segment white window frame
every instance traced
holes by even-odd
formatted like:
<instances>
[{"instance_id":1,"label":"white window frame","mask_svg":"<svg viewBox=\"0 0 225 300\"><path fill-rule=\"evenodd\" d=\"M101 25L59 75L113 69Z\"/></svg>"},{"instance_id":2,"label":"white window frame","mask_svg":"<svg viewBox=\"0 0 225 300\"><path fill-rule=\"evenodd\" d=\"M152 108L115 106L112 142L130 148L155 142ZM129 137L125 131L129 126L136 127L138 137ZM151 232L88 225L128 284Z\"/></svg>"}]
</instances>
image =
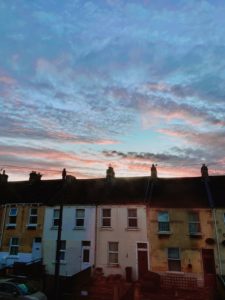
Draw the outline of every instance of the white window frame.
<instances>
[{"instance_id":1,"label":"white window frame","mask_svg":"<svg viewBox=\"0 0 225 300\"><path fill-rule=\"evenodd\" d=\"M86 212L84 208L78 208L76 209L75 210L75 228L78 229L84 229L85 227L85 216ZM79 211L82 211L83 212L83 216L81 218L78 214ZM79 221L83 221L81 222L82 224L83 225L79 225L78 223Z\"/></svg>"},{"instance_id":2,"label":"white window frame","mask_svg":"<svg viewBox=\"0 0 225 300\"><path fill-rule=\"evenodd\" d=\"M137 208L129 208L127 209L128 223L128 228L130 229L134 228L138 228L138 221ZM133 222L137 224L133 225L129 222L132 221L130 222L135 221ZM132 213L130 212L135 212L135 216L132 216ZM131 213L131 216L130 214Z\"/></svg>"},{"instance_id":3,"label":"white window frame","mask_svg":"<svg viewBox=\"0 0 225 300\"><path fill-rule=\"evenodd\" d=\"M12 237L11 239L10 237L9 251L9 255L12 256L18 256L19 250L19 238L17 237ZM17 249L16 254L15 253L11 253L11 252L13 248Z\"/></svg>"},{"instance_id":4,"label":"white window frame","mask_svg":"<svg viewBox=\"0 0 225 300\"><path fill-rule=\"evenodd\" d=\"M105 228L111 228L111 220L112 222L111 217L112 214L111 213L111 208L102 208L101 215L102 219L101 217L101 226ZM104 216L104 211L108 211L110 212L110 216ZM104 221L106 221L109 220L109 225L104 225Z\"/></svg>"},{"instance_id":5,"label":"white window frame","mask_svg":"<svg viewBox=\"0 0 225 300\"><path fill-rule=\"evenodd\" d=\"M158 223L158 232L170 232L170 225L169 212L167 211L158 211L157 217ZM162 215L163 213L165 218L166 215L166 220L163 220Z\"/></svg>"},{"instance_id":6,"label":"white window frame","mask_svg":"<svg viewBox=\"0 0 225 300\"><path fill-rule=\"evenodd\" d=\"M9 221L8 225L11 226L16 226L18 212L18 208L16 207L10 207L9 210L9 215L8 213ZM11 217L15 217L15 222L11 223L13 222L10 222L10 219ZM15 210L15 213L12 213L12 210Z\"/></svg>"},{"instance_id":7,"label":"white window frame","mask_svg":"<svg viewBox=\"0 0 225 300\"><path fill-rule=\"evenodd\" d=\"M196 211L191 212L191 210L188 214L188 225L189 235L201 235L201 228L200 217L199 212L194 212ZM196 221L190 220L190 216L192 215L196 215L197 217ZM195 228L196 227L197 230L191 230L191 228L192 224Z\"/></svg>"},{"instance_id":8,"label":"white window frame","mask_svg":"<svg viewBox=\"0 0 225 300\"><path fill-rule=\"evenodd\" d=\"M57 219L59 224L59 222L60 216L59 217L60 213L60 209L59 208L55 208L54 207L53 212L52 227L55 228L56 228L60 225L58 224L55 224L55 222ZM56 218L56 212L58 212L58 216Z\"/></svg>"},{"instance_id":9,"label":"white window frame","mask_svg":"<svg viewBox=\"0 0 225 300\"><path fill-rule=\"evenodd\" d=\"M113 266L117 266L119 263L119 242L111 241L109 242L108 243L108 264ZM116 253L117 257L117 261L115 263L114 261L112 262L110 257L112 253L114 256ZM110 249L110 245L113 245L111 244L117 245L117 250L112 250Z\"/></svg>"},{"instance_id":10,"label":"white window frame","mask_svg":"<svg viewBox=\"0 0 225 300\"><path fill-rule=\"evenodd\" d=\"M181 252L179 247L170 247L168 248L167 249L167 253L168 267L168 271L175 272L181 272ZM174 261L179 262L179 270L176 270L170 269L170 265L169 263L170 261ZM169 255L169 249L174 249L178 250L178 256L177 258L171 257Z\"/></svg>"},{"instance_id":11,"label":"white window frame","mask_svg":"<svg viewBox=\"0 0 225 300\"><path fill-rule=\"evenodd\" d=\"M29 221L28 226L31 227L35 227L37 226L38 218L38 208L36 207L31 207L29 211ZM34 218L32 217L36 217L36 223L31 222L31 218ZM32 210L34 209L36 210L36 214L32 213Z\"/></svg>"}]
</instances>

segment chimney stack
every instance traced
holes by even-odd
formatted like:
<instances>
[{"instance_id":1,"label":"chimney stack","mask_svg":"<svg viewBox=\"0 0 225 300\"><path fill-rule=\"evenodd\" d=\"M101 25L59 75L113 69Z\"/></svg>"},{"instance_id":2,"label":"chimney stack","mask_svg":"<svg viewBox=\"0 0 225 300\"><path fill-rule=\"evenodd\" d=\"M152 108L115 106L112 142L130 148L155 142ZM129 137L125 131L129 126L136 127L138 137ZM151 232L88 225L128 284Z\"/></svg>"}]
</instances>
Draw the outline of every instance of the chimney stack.
<instances>
[{"instance_id":1,"label":"chimney stack","mask_svg":"<svg viewBox=\"0 0 225 300\"><path fill-rule=\"evenodd\" d=\"M152 164L151 169L151 178L153 179L157 178L157 171L156 166L158 165Z\"/></svg>"},{"instance_id":2,"label":"chimney stack","mask_svg":"<svg viewBox=\"0 0 225 300\"><path fill-rule=\"evenodd\" d=\"M106 171L106 178L109 182L110 181L115 178L115 173L113 168L110 164L108 168Z\"/></svg>"},{"instance_id":3,"label":"chimney stack","mask_svg":"<svg viewBox=\"0 0 225 300\"><path fill-rule=\"evenodd\" d=\"M67 174L65 167L62 172L62 180L66 180Z\"/></svg>"},{"instance_id":4,"label":"chimney stack","mask_svg":"<svg viewBox=\"0 0 225 300\"><path fill-rule=\"evenodd\" d=\"M29 175L29 180L31 183L38 182L41 180L42 174L38 173L34 171L32 171Z\"/></svg>"},{"instance_id":5,"label":"chimney stack","mask_svg":"<svg viewBox=\"0 0 225 300\"><path fill-rule=\"evenodd\" d=\"M4 169L2 175L0 172L0 183L6 183L8 180L8 176L5 172L5 171Z\"/></svg>"},{"instance_id":6,"label":"chimney stack","mask_svg":"<svg viewBox=\"0 0 225 300\"><path fill-rule=\"evenodd\" d=\"M208 178L208 168L204 163L201 168L201 173L203 179L204 177L204 179Z\"/></svg>"}]
</instances>

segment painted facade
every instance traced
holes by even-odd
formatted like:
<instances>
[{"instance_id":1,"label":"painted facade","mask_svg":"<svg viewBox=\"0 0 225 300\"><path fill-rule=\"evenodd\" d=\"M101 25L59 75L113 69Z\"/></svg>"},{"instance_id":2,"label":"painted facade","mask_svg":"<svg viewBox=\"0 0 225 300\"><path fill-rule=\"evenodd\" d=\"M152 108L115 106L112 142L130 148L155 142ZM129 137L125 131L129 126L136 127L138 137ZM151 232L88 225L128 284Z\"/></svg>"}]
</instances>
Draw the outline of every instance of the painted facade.
<instances>
[{"instance_id":1,"label":"painted facade","mask_svg":"<svg viewBox=\"0 0 225 300\"><path fill-rule=\"evenodd\" d=\"M60 256L60 275L65 276L71 276L88 267L94 265L95 237L95 228L96 224L95 219L96 210L95 206L87 205L64 205L63 208ZM43 248L43 261L48 274L54 274L55 268L56 246L59 217L59 206L46 207L43 237L44 250Z\"/></svg>"},{"instance_id":2,"label":"painted facade","mask_svg":"<svg viewBox=\"0 0 225 300\"><path fill-rule=\"evenodd\" d=\"M200 286L204 285L204 253L210 251L213 255L216 262L216 270L218 273L218 264L217 253L215 245L214 227L211 209L193 208L195 209L172 208L166 209L160 208L148 208L148 235L151 242L150 252L151 266L151 270L155 272L179 272L186 273L190 276L196 277Z\"/></svg>"},{"instance_id":3,"label":"painted facade","mask_svg":"<svg viewBox=\"0 0 225 300\"><path fill-rule=\"evenodd\" d=\"M120 274L126 278L126 268L130 266L133 279L138 279L138 275L140 272L144 272L149 269L149 262L148 251L149 247L147 238L146 215L146 205L136 204L112 205L108 204L106 205L99 205L97 209L97 228L96 261L96 267L102 268L103 272L105 276L112 274Z\"/></svg>"},{"instance_id":4,"label":"painted facade","mask_svg":"<svg viewBox=\"0 0 225 300\"><path fill-rule=\"evenodd\" d=\"M15 262L28 262L42 258L42 236L44 217L44 207L39 205L36 203L27 204L15 203L17 204L5 205L2 209L2 216L1 220L2 224L1 240L0 257L0 262L2 267L6 266L11 265Z\"/></svg>"}]
</instances>

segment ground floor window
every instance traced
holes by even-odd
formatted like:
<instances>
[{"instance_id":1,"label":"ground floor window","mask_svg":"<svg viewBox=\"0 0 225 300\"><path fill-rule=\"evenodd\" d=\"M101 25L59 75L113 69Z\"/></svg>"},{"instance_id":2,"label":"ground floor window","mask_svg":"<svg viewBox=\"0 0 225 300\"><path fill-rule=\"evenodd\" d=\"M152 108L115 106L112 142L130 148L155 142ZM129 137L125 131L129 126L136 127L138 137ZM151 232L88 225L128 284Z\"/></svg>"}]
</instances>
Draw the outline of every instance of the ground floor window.
<instances>
[{"instance_id":1,"label":"ground floor window","mask_svg":"<svg viewBox=\"0 0 225 300\"><path fill-rule=\"evenodd\" d=\"M108 263L111 265L115 265L119 263L118 254L119 254L118 250L119 252L119 243L117 242L109 242L108 245Z\"/></svg>"},{"instance_id":2,"label":"ground floor window","mask_svg":"<svg viewBox=\"0 0 225 300\"><path fill-rule=\"evenodd\" d=\"M12 237L10 240L9 250L9 254L12 255L18 255L19 245L19 238L15 237Z\"/></svg>"},{"instance_id":3,"label":"ground floor window","mask_svg":"<svg viewBox=\"0 0 225 300\"><path fill-rule=\"evenodd\" d=\"M168 270L171 271L181 271L181 266L180 253L180 249L178 248L168 248Z\"/></svg>"}]
</instances>

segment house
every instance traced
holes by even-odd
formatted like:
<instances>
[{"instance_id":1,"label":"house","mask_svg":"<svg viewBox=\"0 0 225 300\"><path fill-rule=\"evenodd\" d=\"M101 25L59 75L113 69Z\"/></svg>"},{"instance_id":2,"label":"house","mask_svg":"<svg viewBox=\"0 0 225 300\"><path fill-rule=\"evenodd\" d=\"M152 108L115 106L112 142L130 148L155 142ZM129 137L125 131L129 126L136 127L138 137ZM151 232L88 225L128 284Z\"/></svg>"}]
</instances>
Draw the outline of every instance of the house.
<instances>
[{"instance_id":1,"label":"house","mask_svg":"<svg viewBox=\"0 0 225 300\"><path fill-rule=\"evenodd\" d=\"M145 197L145 192L147 185L147 178L116 178L113 176L109 177L109 170L108 168L106 179L102 179L101 186L98 190L97 215L96 242L96 267L102 269L104 275L119 274L130 279L137 279L149 269L149 246L147 238L147 228Z\"/></svg>"},{"instance_id":2,"label":"house","mask_svg":"<svg viewBox=\"0 0 225 300\"><path fill-rule=\"evenodd\" d=\"M0 195L1 207L0 212L1 216L0 255L0 267L12 266L16 262L25 262L23 263L31 262L35 260L40 260L42 257L42 238L44 219L45 206L42 204L46 204L48 199L50 199L52 194L57 190L57 186L61 183L59 181L49 182L51 181L42 182L39 180L35 180L33 174L32 180L20 182L9 182L5 181L0 183Z\"/></svg>"},{"instance_id":3,"label":"house","mask_svg":"<svg viewBox=\"0 0 225 300\"><path fill-rule=\"evenodd\" d=\"M150 262L151 270L163 274L168 274L172 273L179 274L184 274L188 277L196 278L198 286L209 285L215 283L215 274L219 272L219 263L214 230L213 214L209 202L208 194L202 177L194 178L160 178L150 180L148 195L147 222L148 237L150 246Z\"/></svg>"}]
</instances>

